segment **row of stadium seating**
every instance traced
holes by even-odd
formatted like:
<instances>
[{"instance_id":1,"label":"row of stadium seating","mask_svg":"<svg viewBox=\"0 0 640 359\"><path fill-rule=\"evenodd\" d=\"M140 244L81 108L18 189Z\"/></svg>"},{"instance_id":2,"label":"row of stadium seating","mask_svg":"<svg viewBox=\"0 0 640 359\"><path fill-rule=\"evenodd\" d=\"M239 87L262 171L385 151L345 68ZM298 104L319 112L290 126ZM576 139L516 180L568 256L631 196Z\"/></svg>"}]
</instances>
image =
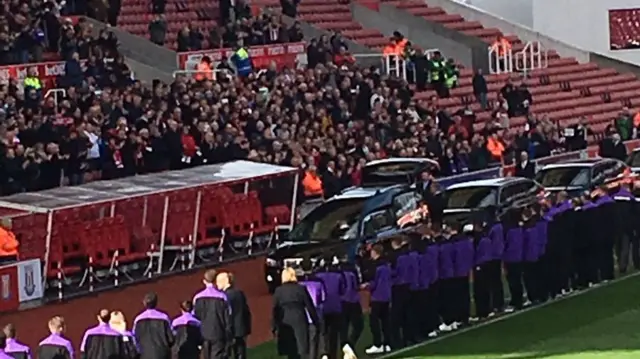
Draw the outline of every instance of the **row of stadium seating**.
<instances>
[{"instance_id":1,"label":"row of stadium seating","mask_svg":"<svg viewBox=\"0 0 640 359\"><path fill-rule=\"evenodd\" d=\"M290 209L284 205L275 205L264 208L255 191L245 193L234 193L228 188L215 188L203 191L199 212L197 209L198 189L179 191L166 195L159 194L145 198L132 198L122 201L65 209L54 212L51 232L48 277L56 277L59 267L66 276L81 271L89 258L99 267L109 266L117 251L120 264L135 261L145 258L152 245L159 248L163 228L165 201L168 195L169 205L166 218L165 241L166 246L180 246L193 237L196 213L200 214L196 230L198 248L217 244L220 240L222 228L229 237L246 237L251 233L255 235L270 234L278 223L287 223L290 218ZM21 244L21 259L41 258L46 250L48 217L45 213L16 216L13 220L13 230Z\"/></svg>"},{"instance_id":2,"label":"row of stadium seating","mask_svg":"<svg viewBox=\"0 0 640 359\"><path fill-rule=\"evenodd\" d=\"M567 126L574 123L584 115L595 132L602 132L624 106L640 107L640 81L632 74L620 74L612 69L601 69L594 63L580 64L573 58L560 58L556 52L550 50L548 68L532 71L525 82L529 87L534 100L531 112L537 115L547 115L552 120ZM307 21L320 28L339 31L343 36L377 50L388 42L377 30L363 29L361 25L351 19L349 7L339 0L326 0L321 7L313 1L302 1L298 7L299 19ZM416 15L471 36L479 37L488 44L492 43L498 36L503 35L512 43L514 53L523 49L524 45L516 36L505 35L497 28L485 28L478 22L469 22L459 15L446 13L442 8L428 6L423 0L381 0L385 4L395 6ZM451 110L460 109L466 101L466 97L472 96L471 78L474 72L470 69L464 69L461 74L458 87L451 92L451 98L438 100L438 105ZM513 74L503 74L486 76L489 87L489 99L496 100L496 93ZM470 106L476 111L478 123L475 127L482 128L491 115L491 111L481 111L479 105L475 103ZM526 122L525 118L514 118L509 122L518 130L523 129ZM435 96L434 90L417 93L416 98L423 99ZM275 0L256 0L255 4L261 6L275 6ZM608 93L610 99L605 100L599 95Z\"/></svg>"}]
</instances>

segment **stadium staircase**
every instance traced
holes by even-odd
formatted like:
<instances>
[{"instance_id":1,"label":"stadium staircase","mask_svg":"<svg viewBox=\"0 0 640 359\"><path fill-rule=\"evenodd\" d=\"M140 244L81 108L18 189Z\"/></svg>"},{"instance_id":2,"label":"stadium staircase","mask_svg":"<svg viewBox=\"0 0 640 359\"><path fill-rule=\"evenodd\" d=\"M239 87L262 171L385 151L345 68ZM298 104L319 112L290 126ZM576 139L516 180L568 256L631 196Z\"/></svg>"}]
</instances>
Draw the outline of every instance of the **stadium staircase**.
<instances>
[{"instance_id":1,"label":"stadium staircase","mask_svg":"<svg viewBox=\"0 0 640 359\"><path fill-rule=\"evenodd\" d=\"M613 69L601 68L595 63L579 63L575 58L562 58L551 49L548 54L548 66L529 72L526 82L533 97L532 113L539 116L547 115L552 121L558 121L563 125L569 125L577 122L580 117L585 116L595 133L601 133L625 106L633 110L640 106L640 82L633 74L622 74ZM366 29L353 20L349 5L339 0L303 0L299 6L298 20L306 21L322 29L338 31L345 37L374 49L379 49L387 43L388 39L375 29ZM490 45L498 35L503 35L498 28L485 28L478 22L469 22L459 15L446 13L441 7L431 7L421 0L381 0L384 5L392 5L417 16L422 16L425 20L438 23L467 35L478 37ZM471 101L473 94L471 84L473 73L472 69L462 69L459 87L453 90L451 98L439 100L439 105L453 111L464 107L468 104L476 113L478 120L478 127L491 118L491 111L483 111L475 101ZM490 93L489 100L496 100L496 94L508 78L521 79L519 73L486 75ZM523 50L526 45L515 36L508 34L504 36L512 43L514 53ZM254 0L251 4L268 7L279 7L279 0ZM525 128L526 118L513 118L510 125L517 130ZM416 99L427 99L436 94L432 91L424 91L416 95Z\"/></svg>"}]
</instances>

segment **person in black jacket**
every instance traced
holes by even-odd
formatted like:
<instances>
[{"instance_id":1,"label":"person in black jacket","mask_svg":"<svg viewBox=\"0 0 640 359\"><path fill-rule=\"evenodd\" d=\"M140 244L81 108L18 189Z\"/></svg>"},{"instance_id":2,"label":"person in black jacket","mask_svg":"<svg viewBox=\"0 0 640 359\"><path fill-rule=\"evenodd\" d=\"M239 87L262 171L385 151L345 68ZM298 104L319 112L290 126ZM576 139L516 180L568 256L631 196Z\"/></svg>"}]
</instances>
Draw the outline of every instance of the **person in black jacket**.
<instances>
[{"instance_id":1,"label":"person in black jacket","mask_svg":"<svg viewBox=\"0 0 640 359\"><path fill-rule=\"evenodd\" d=\"M204 279L205 288L194 296L193 300L195 317L201 321L202 334L204 341L202 350L204 359L224 359L228 358L228 351L233 338L233 323L231 319L231 309L226 294L218 289L215 285L217 273L213 268L205 272Z\"/></svg>"},{"instance_id":2,"label":"person in black jacket","mask_svg":"<svg viewBox=\"0 0 640 359\"><path fill-rule=\"evenodd\" d=\"M516 166L515 171L515 176L519 177L523 177L531 179L535 178L535 164L529 161L528 153L526 151L522 151L520 155L520 160Z\"/></svg>"},{"instance_id":3,"label":"person in black jacket","mask_svg":"<svg viewBox=\"0 0 640 359\"><path fill-rule=\"evenodd\" d=\"M143 298L143 303L145 310L134 319L133 326L133 332L140 349L141 354L140 359L167 359L171 358L171 349L174 343L174 337L169 316L164 312L157 310L158 298L155 293L149 293Z\"/></svg>"},{"instance_id":4,"label":"person in black jacket","mask_svg":"<svg viewBox=\"0 0 640 359\"><path fill-rule=\"evenodd\" d=\"M277 337L278 354L286 357L290 359L306 359L309 355L309 321L307 317L307 313L312 325L319 325L319 319L317 311L309 294L305 287L297 283L297 277L294 269L290 268L285 268L282 273L282 285L277 288L273 296L272 319L272 333Z\"/></svg>"},{"instance_id":5,"label":"person in black jacket","mask_svg":"<svg viewBox=\"0 0 640 359\"><path fill-rule=\"evenodd\" d=\"M244 292L234 286L234 277L232 273L228 272L222 272L217 275L216 280L216 286L227 295L227 299L231 308L231 320L233 324L233 342L231 346L232 352L232 356L236 359L243 359L247 357L246 350L246 338L251 332L251 313Z\"/></svg>"}]
</instances>

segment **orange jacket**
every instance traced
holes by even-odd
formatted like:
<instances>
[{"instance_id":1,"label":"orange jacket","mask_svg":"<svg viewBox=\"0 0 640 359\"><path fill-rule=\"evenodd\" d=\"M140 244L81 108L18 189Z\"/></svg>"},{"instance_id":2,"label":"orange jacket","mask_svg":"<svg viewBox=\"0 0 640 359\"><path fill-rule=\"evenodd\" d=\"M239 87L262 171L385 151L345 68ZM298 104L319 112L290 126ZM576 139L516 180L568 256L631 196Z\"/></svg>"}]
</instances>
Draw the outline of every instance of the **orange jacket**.
<instances>
[{"instance_id":1,"label":"orange jacket","mask_svg":"<svg viewBox=\"0 0 640 359\"><path fill-rule=\"evenodd\" d=\"M213 78L213 74L210 66L205 62L200 62L197 67L197 71L198 71L195 76L195 79L199 81L206 79L210 79L209 80Z\"/></svg>"},{"instance_id":2,"label":"orange jacket","mask_svg":"<svg viewBox=\"0 0 640 359\"><path fill-rule=\"evenodd\" d=\"M503 38L499 40L495 42L494 42L492 46L497 49L497 52L499 56L503 56L509 49L510 51L512 47L510 43L507 39Z\"/></svg>"},{"instance_id":3,"label":"orange jacket","mask_svg":"<svg viewBox=\"0 0 640 359\"><path fill-rule=\"evenodd\" d=\"M393 55L398 53L397 48L397 46L393 44L388 44L390 45L385 46L383 50L383 54L386 55Z\"/></svg>"},{"instance_id":4,"label":"orange jacket","mask_svg":"<svg viewBox=\"0 0 640 359\"><path fill-rule=\"evenodd\" d=\"M487 149L491 154L493 158L497 160L501 160L502 158L503 153L505 150L504 146L501 141L497 140L492 137L490 137L487 142Z\"/></svg>"},{"instance_id":5,"label":"orange jacket","mask_svg":"<svg viewBox=\"0 0 640 359\"><path fill-rule=\"evenodd\" d=\"M315 173L309 171L305 171L304 177L302 183L304 188L304 192L305 196L309 197L322 196L323 194L322 181L320 177Z\"/></svg>"},{"instance_id":6,"label":"orange jacket","mask_svg":"<svg viewBox=\"0 0 640 359\"><path fill-rule=\"evenodd\" d=\"M0 257L17 256L18 252L19 243L16 239L14 234L10 231L0 227Z\"/></svg>"}]
</instances>

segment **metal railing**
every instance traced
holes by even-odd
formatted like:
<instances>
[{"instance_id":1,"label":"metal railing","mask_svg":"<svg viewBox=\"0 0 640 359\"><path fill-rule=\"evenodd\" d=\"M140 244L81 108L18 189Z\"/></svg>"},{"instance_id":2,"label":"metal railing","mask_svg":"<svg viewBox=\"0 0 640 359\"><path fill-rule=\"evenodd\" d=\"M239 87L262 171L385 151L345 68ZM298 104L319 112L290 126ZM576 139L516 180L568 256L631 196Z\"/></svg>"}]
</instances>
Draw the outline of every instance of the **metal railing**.
<instances>
[{"instance_id":1,"label":"metal railing","mask_svg":"<svg viewBox=\"0 0 640 359\"><path fill-rule=\"evenodd\" d=\"M501 43L497 44L490 46L488 51L489 65L489 70L491 74L498 74L509 73L513 72L513 52L511 47Z\"/></svg>"},{"instance_id":2,"label":"metal railing","mask_svg":"<svg viewBox=\"0 0 640 359\"><path fill-rule=\"evenodd\" d=\"M548 51L543 48L540 42L537 41L533 42L531 41L526 43L524 48L520 52L516 53L515 60L516 70L526 75L530 71L537 69L548 68Z\"/></svg>"},{"instance_id":3,"label":"metal railing","mask_svg":"<svg viewBox=\"0 0 640 359\"><path fill-rule=\"evenodd\" d=\"M214 81L217 81L219 76L222 76L219 78L229 78L233 76L232 72L226 69L215 69L208 71L202 71L196 69L192 70L177 70L173 72L173 78L177 78L178 76L195 77L199 75L203 77L208 78Z\"/></svg>"},{"instance_id":4,"label":"metal railing","mask_svg":"<svg viewBox=\"0 0 640 359\"><path fill-rule=\"evenodd\" d=\"M45 99L51 97L49 96L53 96L56 107L58 106L59 102L59 94L62 98L66 97L66 90L62 88L57 88L53 89L48 89L44 96Z\"/></svg>"}]
</instances>

